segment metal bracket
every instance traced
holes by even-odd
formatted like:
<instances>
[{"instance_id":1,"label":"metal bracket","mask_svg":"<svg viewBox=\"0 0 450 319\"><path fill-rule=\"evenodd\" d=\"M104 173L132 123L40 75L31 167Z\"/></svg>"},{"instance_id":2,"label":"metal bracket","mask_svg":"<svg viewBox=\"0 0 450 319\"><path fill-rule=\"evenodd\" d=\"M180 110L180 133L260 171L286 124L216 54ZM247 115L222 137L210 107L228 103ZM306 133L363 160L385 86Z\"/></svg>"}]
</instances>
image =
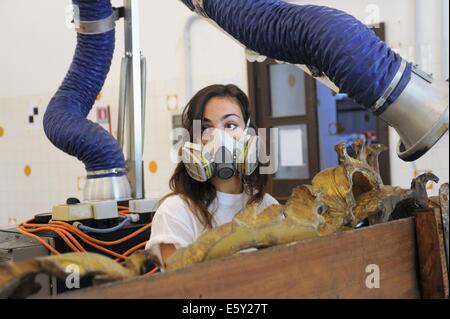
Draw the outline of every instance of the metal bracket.
<instances>
[{"instance_id":1,"label":"metal bracket","mask_svg":"<svg viewBox=\"0 0 450 319\"><path fill-rule=\"evenodd\" d=\"M418 65L414 65L412 69L412 73L413 72L423 79L431 84L432 82L433 84L433 78L432 74L429 74L422 70L418 68Z\"/></svg>"},{"instance_id":2,"label":"metal bracket","mask_svg":"<svg viewBox=\"0 0 450 319\"><path fill-rule=\"evenodd\" d=\"M204 8L204 1L202 0L192 0L192 3L195 9L195 12L200 15L204 17L209 18Z\"/></svg>"},{"instance_id":3,"label":"metal bracket","mask_svg":"<svg viewBox=\"0 0 450 319\"><path fill-rule=\"evenodd\" d=\"M318 67L306 65L306 67L310 70L312 77L314 77L315 78L324 76L324 73L317 68Z\"/></svg>"},{"instance_id":4,"label":"metal bracket","mask_svg":"<svg viewBox=\"0 0 450 319\"><path fill-rule=\"evenodd\" d=\"M122 17L124 17L124 13L123 8L113 8L113 13L108 17L100 20L92 21L88 21L74 20L76 28L75 29L77 33L87 35L94 35L99 34L106 33L115 29L115 22Z\"/></svg>"}]
</instances>

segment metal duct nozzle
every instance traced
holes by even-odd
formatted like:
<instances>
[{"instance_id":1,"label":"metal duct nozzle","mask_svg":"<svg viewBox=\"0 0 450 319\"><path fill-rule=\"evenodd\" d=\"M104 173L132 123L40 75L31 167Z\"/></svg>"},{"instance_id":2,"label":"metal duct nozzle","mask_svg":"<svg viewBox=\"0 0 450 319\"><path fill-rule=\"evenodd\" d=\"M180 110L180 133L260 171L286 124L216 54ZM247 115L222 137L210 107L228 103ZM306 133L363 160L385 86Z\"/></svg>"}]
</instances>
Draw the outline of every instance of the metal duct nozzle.
<instances>
[{"instance_id":1,"label":"metal duct nozzle","mask_svg":"<svg viewBox=\"0 0 450 319\"><path fill-rule=\"evenodd\" d=\"M399 135L401 140L397 147L397 153L400 158L405 161L414 161L422 156L437 143L442 136L448 131L449 125L449 83L441 80L435 80L429 75L421 71L414 67L412 71L411 79L407 86L395 102L388 107L380 116L381 118L396 130Z\"/></svg>"},{"instance_id":2,"label":"metal duct nozzle","mask_svg":"<svg viewBox=\"0 0 450 319\"><path fill-rule=\"evenodd\" d=\"M131 187L126 175L120 176L112 176L97 178L88 178L84 190L84 201L99 200L126 200L131 199Z\"/></svg>"}]
</instances>

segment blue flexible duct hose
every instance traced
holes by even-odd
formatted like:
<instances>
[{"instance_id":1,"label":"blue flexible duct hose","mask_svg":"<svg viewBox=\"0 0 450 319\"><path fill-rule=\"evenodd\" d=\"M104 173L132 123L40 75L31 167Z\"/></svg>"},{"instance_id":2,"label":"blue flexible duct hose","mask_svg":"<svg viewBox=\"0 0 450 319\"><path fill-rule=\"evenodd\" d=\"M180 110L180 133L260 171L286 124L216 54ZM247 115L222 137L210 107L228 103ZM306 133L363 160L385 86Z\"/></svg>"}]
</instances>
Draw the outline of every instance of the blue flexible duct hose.
<instances>
[{"instance_id":1,"label":"blue flexible duct hose","mask_svg":"<svg viewBox=\"0 0 450 319\"><path fill-rule=\"evenodd\" d=\"M393 51L365 25L350 15L338 10L321 6L291 4L280 0L203 0L204 12L223 29L248 48L268 57L294 64L303 64L317 69L326 75L339 87L341 92L346 93L359 104L367 108L372 107L390 85L400 67L401 57ZM399 83L385 103L376 113L380 114L399 97L411 79L412 64L408 65ZM192 0L182 0L193 11Z\"/></svg>"},{"instance_id":2,"label":"blue flexible duct hose","mask_svg":"<svg viewBox=\"0 0 450 319\"><path fill-rule=\"evenodd\" d=\"M49 104L44 117L44 129L47 136L54 145L65 152L76 157L84 163L87 171L92 171L116 169L125 169L126 166L122 150L114 138L101 126L86 119L103 85L110 68L114 50L115 40L115 30L106 33L95 35L88 35L78 34L76 51L70 68L63 82ZM81 21L94 21L109 17L112 13L112 8L110 0L73 0L73 4L79 7ZM96 177L119 176L124 175L124 172L102 175Z\"/></svg>"}]
</instances>

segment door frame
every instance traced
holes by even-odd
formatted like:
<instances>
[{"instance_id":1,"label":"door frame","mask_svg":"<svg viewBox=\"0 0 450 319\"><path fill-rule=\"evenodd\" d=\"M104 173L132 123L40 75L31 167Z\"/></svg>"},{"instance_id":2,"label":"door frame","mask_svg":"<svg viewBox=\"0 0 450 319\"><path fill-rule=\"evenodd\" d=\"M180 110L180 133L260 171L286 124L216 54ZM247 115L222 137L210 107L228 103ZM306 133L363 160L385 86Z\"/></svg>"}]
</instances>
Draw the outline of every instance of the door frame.
<instances>
[{"instance_id":1,"label":"door frame","mask_svg":"<svg viewBox=\"0 0 450 319\"><path fill-rule=\"evenodd\" d=\"M305 103L306 115L302 116L276 117L271 117L271 104L269 72L269 66L278 63L271 59L266 59L266 61L259 63L255 63L247 62L248 76L248 84L251 115L251 120L259 127L268 129L275 126L307 124L308 132L308 153L309 179L275 179L270 174L268 178L268 191L281 202L284 202L291 194L293 188L303 184L311 184L311 180L320 170L319 137L318 131L317 108L316 80L305 73ZM271 142L269 137L266 144Z\"/></svg>"},{"instance_id":2,"label":"door frame","mask_svg":"<svg viewBox=\"0 0 450 319\"><path fill-rule=\"evenodd\" d=\"M264 63L251 62L247 62L248 82L248 94L250 102L251 120L259 127L270 128L268 124L277 125L285 125L287 121L297 118L302 121L309 115L309 120L315 125L308 125L308 148L310 171L310 180L277 180L283 182L283 186L290 192L296 186L303 184L310 184L311 179L320 171L320 150L319 145L320 141L318 129L316 79L310 76L305 73L305 87L307 116L292 117L273 119L267 113L270 109L270 96L268 72L268 65L276 63L274 60L268 59ZM379 161L380 174L385 185L391 185L390 149L389 136L389 125L377 116L377 126L378 142L388 147L388 150L380 154ZM384 21L376 25L369 26L383 42L385 41L386 27ZM268 177L268 192L274 193L274 188L278 189L279 185L274 181L272 176ZM282 201L288 198L286 190L277 198ZM310 140L315 141L310 144ZM335 150L329 150L331 153Z\"/></svg>"}]
</instances>

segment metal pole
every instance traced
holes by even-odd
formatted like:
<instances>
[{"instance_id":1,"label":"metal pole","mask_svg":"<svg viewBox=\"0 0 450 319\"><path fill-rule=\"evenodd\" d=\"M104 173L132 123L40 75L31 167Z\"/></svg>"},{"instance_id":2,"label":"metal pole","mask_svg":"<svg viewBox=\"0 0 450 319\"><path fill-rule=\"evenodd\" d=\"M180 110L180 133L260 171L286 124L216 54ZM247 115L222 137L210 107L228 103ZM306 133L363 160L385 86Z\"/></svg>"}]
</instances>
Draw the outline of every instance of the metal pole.
<instances>
[{"instance_id":1,"label":"metal pole","mask_svg":"<svg viewBox=\"0 0 450 319\"><path fill-rule=\"evenodd\" d=\"M125 127L126 115L127 99L128 87L127 87L129 75L129 70L130 60L126 57L122 58L120 78L119 99L119 111L118 120L117 139L120 146L123 150L125 138Z\"/></svg>"},{"instance_id":2,"label":"metal pole","mask_svg":"<svg viewBox=\"0 0 450 319\"><path fill-rule=\"evenodd\" d=\"M125 54L131 61L129 69L127 102L128 116L127 126L129 134L127 149L127 155L128 177L130 181L132 190L132 197L135 199L144 199L143 168L143 164L142 160L143 156L142 98L142 80L139 26L139 11L138 0L124 0L125 14L125 26L124 30L125 40Z\"/></svg>"},{"instance_id":3,"label":"metal pole","mask_svg":"<svg viewBox=\"0 0 450 319\"><path fill-rule=\"evenodd\" d=\"M186 102L190 100L193 96L193 90L192 57L192 41L191 37L192 25L197 21L201 20L201 17L197 15L191 15L187 21L184 28L184 40L185 62L186 71L185 77L186 81L185 82L186 91L185 92L185 98Z\"/></svg>"},{"instance_id":4,"label":"metal pole","mask_svg":"<svg viewBox=\"0 0 450 319\"><path fill-rule=\"evenodd\" d=\"M142 119L142 152L144 152L144 148L145 128L146 104L146 98L147 78L147 61L145 57L141 56L141 92L142 100L141 104L142 108L142 115L141 113Z\"/></svg>"}]
</instances>

